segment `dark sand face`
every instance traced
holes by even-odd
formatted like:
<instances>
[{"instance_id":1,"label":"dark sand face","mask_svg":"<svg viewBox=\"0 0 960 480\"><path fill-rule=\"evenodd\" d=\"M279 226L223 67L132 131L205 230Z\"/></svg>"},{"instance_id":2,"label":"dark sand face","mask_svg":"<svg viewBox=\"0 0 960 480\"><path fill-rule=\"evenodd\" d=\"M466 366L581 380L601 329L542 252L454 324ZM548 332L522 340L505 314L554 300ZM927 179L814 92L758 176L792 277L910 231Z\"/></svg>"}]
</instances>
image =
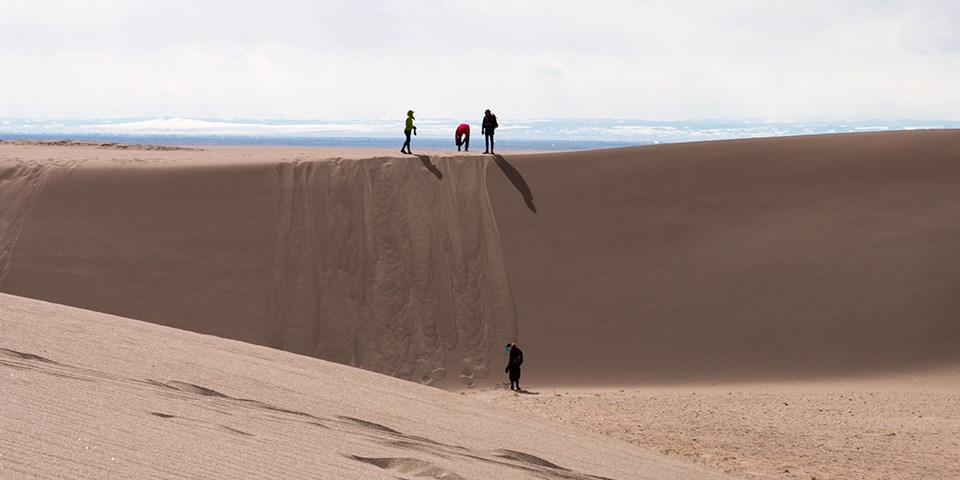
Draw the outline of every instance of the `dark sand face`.
<instances>
[{"instance_id":1,"label":"dark sand face","mask_svg":"<svg viewBox=\"0 0 960 480\"><path fill-rule=\"evenodd\" d=\"M522 175L535 197L536 214L532 213L517 188L496 168L489 168L490 190L517 307L520 342L528 358L524 374L548 384L636 385L651 382L759 380L874 374L957 364L960 335L959 257L953 253L960 242L960 136L955 130L800 137L672 145L603 151L510 157L508 162Z\"/></svg>"}]
</instances>

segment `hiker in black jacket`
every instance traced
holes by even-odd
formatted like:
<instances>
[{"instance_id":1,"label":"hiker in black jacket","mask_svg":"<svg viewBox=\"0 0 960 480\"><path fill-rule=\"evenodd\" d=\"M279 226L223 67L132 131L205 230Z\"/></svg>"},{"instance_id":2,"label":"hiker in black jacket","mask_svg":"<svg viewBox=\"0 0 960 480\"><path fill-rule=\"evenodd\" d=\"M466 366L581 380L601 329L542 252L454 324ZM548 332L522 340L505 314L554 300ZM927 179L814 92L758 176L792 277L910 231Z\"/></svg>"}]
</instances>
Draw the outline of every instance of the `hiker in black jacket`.
<instances>
[{"instance_id":1,"label":"hiker in black jacket","mask_svg":"<svg viewBox=\"0 0 960 480\"><path fill-rule=\"evenodd\" d=\"M483 119L481 132L484 136L486 149L484 154L494 154L494 132L498 125L496 117L489 109L487 109Z\"/></svg>"},{"instance_id":2,"label":"hiker in black jacket","mask_svg":"<svg viewBox=\"0 0 960 480\"><path fill-rule=\"evenodd\" d=\"M509 361L507 366L505 369L505 373L509 373L509 377L511 384L511 390L520 391L519 381L521 373L520 367L523 362L523 356L522 352L514 342L506 345L510 348L509 353Z\"/></svg>"}]
</instances>

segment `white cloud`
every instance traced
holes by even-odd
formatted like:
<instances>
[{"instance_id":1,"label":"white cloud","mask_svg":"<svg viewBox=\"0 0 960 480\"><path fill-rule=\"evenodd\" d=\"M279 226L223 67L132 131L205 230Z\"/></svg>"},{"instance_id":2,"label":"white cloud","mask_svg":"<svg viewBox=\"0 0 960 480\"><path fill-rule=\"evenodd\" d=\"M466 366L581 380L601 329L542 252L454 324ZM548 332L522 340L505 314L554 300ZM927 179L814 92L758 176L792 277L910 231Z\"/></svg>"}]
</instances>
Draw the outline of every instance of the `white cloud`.
<instances>
[{"instance_id":1,"label":"white cloud","mask_svg":"<svg viewBox=\"0 0 960 480\"><path fill-rule=\"evenodd\" d=\"M424 117L471 119L488 107L508 118L558 117L803 119L808 118L960 118L960 4L949 0L653 1L600 0L593 2L525 0L403 2L398 0L338 1L95 0L75 1L34 0L6 5L0 19L0 89L4 94L0 115L30 117L85 116L299 118L335 119L385 117L414 108Z\"/></svg>"}]
</instances>

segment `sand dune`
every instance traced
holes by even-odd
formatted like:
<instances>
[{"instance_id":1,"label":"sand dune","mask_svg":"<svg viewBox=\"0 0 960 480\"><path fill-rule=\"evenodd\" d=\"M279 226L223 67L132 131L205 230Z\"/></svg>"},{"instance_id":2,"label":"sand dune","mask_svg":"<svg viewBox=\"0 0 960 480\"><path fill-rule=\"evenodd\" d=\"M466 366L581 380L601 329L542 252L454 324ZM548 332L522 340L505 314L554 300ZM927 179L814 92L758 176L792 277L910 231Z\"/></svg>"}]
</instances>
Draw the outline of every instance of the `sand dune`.
<instances>
[{"instance_id":1,"label":"sand dune","mask_svg":"<svg viewBox=\"0 0 960 480\"><path fill-rule=\"evenodd\" d=\"M491 166L489 186L518 313L519 339L527 358L524 375L543 385L635 385L656 382L804 379L845 376L881 376L960 365L960 254L960 131L923 131L758 139L510 157L505 160L524 178L530 193L524 196L505 174ZM528 206L531 193L536 214Z\"/></svg>"},{"instance_id":2,"label":"sand dune","mask_svg":"<svg viewBox=\"0 0 960 480\"><path fill-rule=\"evenodd\" d=\"M516 334L513 301L502 263L498 233L486 194L485 157L339 158L324 150L219 148L206 151L136 151L85 145L17 145L6 145L0 165L4 196L14 199L0 206L3 291L288 350L426 383L441 382L470 385L488 375L490 362Z\"/></svg>"},{"instance_id":3,"label":"sand dune","mask_svg":"<svg viewBox=\"0 0 960 480\"><path fill-rule=\"evenodd\" d=\"M397 157L306 148L213 148L202 150L128 150L117 146L4 144L0 149L0 197L0 291L289 350L421 382L451 387L501 381L502 344L516 338L526 352L525 379L541 385L629 385L702 381L804 379L843 376L882 376L956 366L960 339L960 255L960 134L955 131L916 131L727 141L534 155Z\"/></svg>"},{"instance_id":4,"label":"sand dune","mask_svg":"<svg viewBox=\"0 0 960 480\"><path fill-rule=\"evenodd\" d=\"M35 478L192 478L219 479L258 478L429 478L454 480L467 478L644 479L718 479L727 477L613 440L527 415L512 414L464 396L353 368L272 349L58 305L0 294L0 376L3 387L0 418L0 477L6 479Z\"/></svg>"},{"instance_id":5,"label":"sand dune","mask_svg":"<svg viewBox=\"0 0 960 480\"><path fill-rule=\"evenodd\" d=\"M926 131L761 139L533 155L395 157L376 152L293 148L154 149L113 144L4 142L0 145L0 291L152 322L146 323L0 294L0 375L5 381L0 411L0 477L59 478L111 477L550 478L721 478L712 473L611 439L532 418L531 412L747 478L929 478L955 475L960 326L960 132ZM515 338L525 350L524 384L542 395L510 395L490 387L501 380L502 343ZM316 357L445 388L479 385L470 398L312 358Z\"/></svg>"}]
</instances>

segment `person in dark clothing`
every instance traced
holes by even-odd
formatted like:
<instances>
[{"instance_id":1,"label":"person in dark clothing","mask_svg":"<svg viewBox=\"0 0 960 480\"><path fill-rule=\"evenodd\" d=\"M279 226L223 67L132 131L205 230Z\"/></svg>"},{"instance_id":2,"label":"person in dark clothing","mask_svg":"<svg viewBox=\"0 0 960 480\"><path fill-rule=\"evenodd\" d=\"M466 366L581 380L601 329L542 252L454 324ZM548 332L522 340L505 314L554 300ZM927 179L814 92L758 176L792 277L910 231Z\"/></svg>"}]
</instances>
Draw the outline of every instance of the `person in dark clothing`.
<instances>
[{"instance_id":1,"label":"person in dark clothing","mask_svg":"<svg viewBox=\"0 0 960 480\"><path fill-rule=\"evenodd\" d=\"M406 119L404 132L405 136L405 142L401 149L401 153L412 154L410 150L411 132L416 136L416 126L414 126L414 111L410 109L407 113L407 119Z\"/></svg>"},{"instance_id":2,"label":"person in dark clothing","mask_svg":"<svg viewBox=\"0 0 960 480\"><path fill-rule=\"evenodd\" d=\"M488 108L482 121L482 130L481 132L484 136L486 149L484 154L494 154L494 133L498 125L496 117Z\"/></svg>"},{"instance_id":3,"label":"person in dark clothing","mask_svg":"<svg viewBox=\"0 0 960 480\"><path fill-rule=\"evenodd\" d=\"M523 364L523 356L522 352L514 342L506 345L509 349L509 359L508 364L505 369L505 373L509 373L509 377L511 384L510 390L521 391L519 383L521 372L520 366Z\"/></svg>"}]
</instances>

